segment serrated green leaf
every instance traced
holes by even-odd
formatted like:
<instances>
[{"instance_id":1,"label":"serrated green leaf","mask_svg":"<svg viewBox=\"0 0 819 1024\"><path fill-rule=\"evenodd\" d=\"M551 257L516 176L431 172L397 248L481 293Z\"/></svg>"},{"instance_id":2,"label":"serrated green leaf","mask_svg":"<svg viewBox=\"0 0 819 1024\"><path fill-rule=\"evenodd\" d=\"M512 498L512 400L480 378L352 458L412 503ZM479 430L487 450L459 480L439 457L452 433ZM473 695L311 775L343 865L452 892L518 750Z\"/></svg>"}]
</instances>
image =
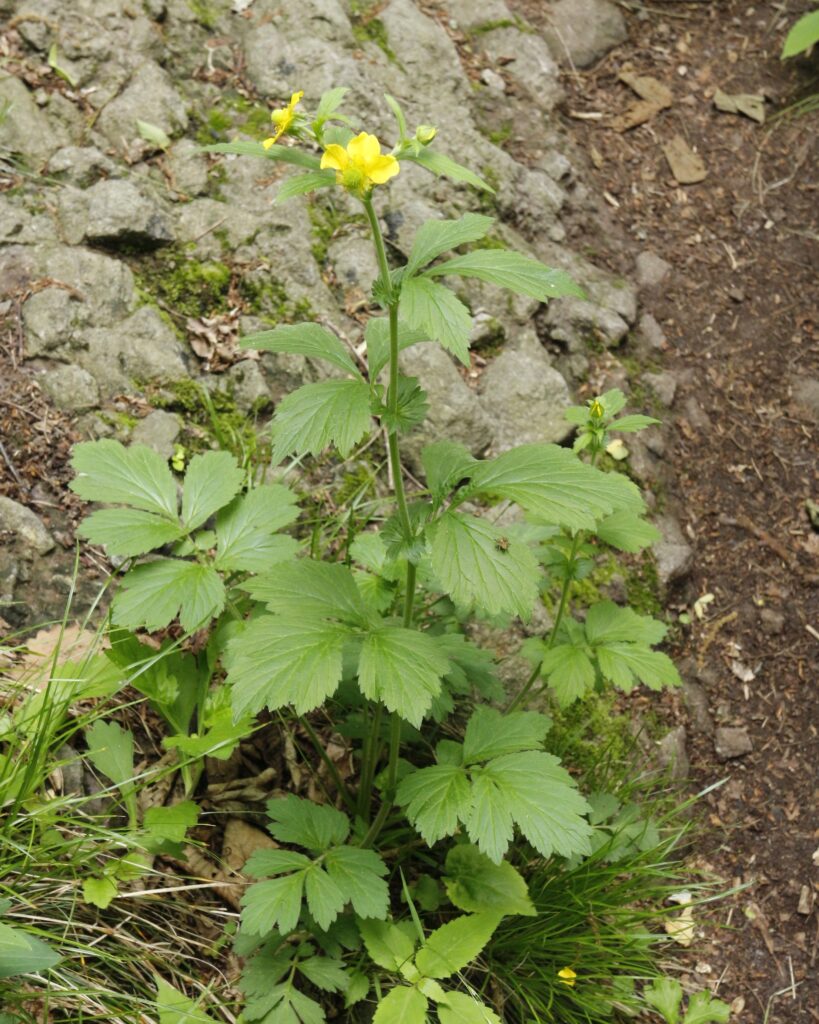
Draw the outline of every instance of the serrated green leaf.
<instances>
[{"instance_id":1,"label":"serrated green leaf","mask_svg":"<svg viewBox=\"0 0 819 1024\"><path fill-rule=\"evenodd\" d=\"M373 1024L426 1024L428 1003L426 998L418 989L406 986L400 986L390 990L379 1002L373 1018Z\"/></svg>"},{"instance_id":2,"label":"serrated green leaf","mask_svg":"<svg viewBox=\"0 0 819 1024\"><path fill-rule=\"evenodd\" d=\"M320 170L320 158L295 147L280 145L273 145L266 149L261 142L237 141L235 142L210 144L201 148L203 152L252 156L277 162L283 162L313 170Z\"/></svg>"},{"instance_id":3,"label":"serrated green leaf","mask_svg":"<svg viewBox=\"0 0 819 1024\"><path fill-rule=\"evenodd\" d=\"M295 844L316 852L323 852L331 847L344 843L349 833L349 820L344 813L329 805L319 805L308 799L303 799L291 794L284 798L269 800L267 806L267 814L275 824L269 826L270 833L280 842Z\"/></svg>"},{"instance_id":4,"label":"serrated green leaf","mask_svg":"<svg viewBox=\"0 0 819 1024\"><path fill-rule=\"evenodd\" d=\"M611 601L601 601L595 603L588 611L585 624L585 631L588 641L594 645L603 645L615 642L627 642L647 646L655 645L663 640L667 632L665 624L649 616L641 616L628 607L621 607Z\"/></svg>"},{"instance_id":5,"label":"serrated green leaf","mask_svg":"<svg viewBox=\"0 0 819 1024\"><path fill-rule=\"evenodd\" d=\"M440 927L430 934L416 955L414 963L424 977L439 979L446 978L462 970L476 958L486 945L502 917L500 913L482 913L462 916Z\"/></svg>"},{"instance_id":6,"label":"serrated green leaf","mask_svg":"<svg viewBox=\"0 0 819 1024\"><path fill-rule=\"evenodd\" d=\"M433 638L424 633L397 626L384 626L367 634L362 645L359 664L358 681L361 692L371 700L381 700L387 708L418 728L434 697L440 692L442 677L449 669L449 662Z\"/></svg>"},{"instance_id":7,"label":"serrated green leaf","mask_svg":"<svg viewBox=\"0 0 819 1024\"><path fill-rule=\"evenodd\" d=\"M458 443L449 441L438 441L424 447L421 454L421 460L429 489L435 498L440 500L461 481L469 478L473 466L477 465L477 461L471 454L466 447Z\"/></svg>"},{"instance_id":8,"label":"serrated green leaf","mask_svg":"<svg viewBox=\"0 0 819 1024\"><path fill-rule=\"evenodd\" d=\"M620 474L606 474L583 463L570 451L554 444L531 444L518 447L494 459L479 462L472 472L471 492L500 496L515 502L538 519L570 528L595 530L596 521L621 508L641 512L644 506L639 491L634 484Z\"/></svg>"},{"instance_id":9,"label":"serrated green leaf","mask_svg":"<svg viewBox=\"0 0 819 1024\"><path fill-rule=\"evenodd\" d=\"M222 611L225 600L224 584L215 569L204 564L176 559L160 559L136 567L126 574L112 604L112 618L115 624L132 629L144 628L152 633L167 626L178 616L185 632L193 632Z\"/></svg>"},{"instance_id":10,"label":"serrated green leaf","mask_svg":"<svg viewBox=\"0 0 819 1024\"><path fill-rule=\"evenodd\" d=\"M689 999L688 1004L683 1020L683 1024L728 1024L730 1017L730 1006L721 1000L713 998L707 989L693 994Z\"/></svg>"},{"instance_id":11,"label":"serrated green leaf","mask_svg":"<svg viewBox=\"0 0 819 1024\"><path fill-rule=\"evenodd\" d=\"M396 972L412 958L415 948L415 943L405 930L391 922L370 919L358 921L359 932L369 955L375 964L391 972Z\"/></svg>"},{"instance_id":12,"label":"serrated green leaf","mask_svg":"<svg viewBox=\"0 0 819 1024\"><path fill-rule=\"evenodd\" d=\"M440 1024L502 1024L501 1018L483 1003L474 997L463 992L447 992L447 1003L438 1005L438 1015Z\"/></svg>"},{"instance_id":13,"label":"serrated green leaf","mask_svg":"<svg viewBox=\"0 0 819 1024\"><path fill-rule=\"evenodd\" d=\"M264 848L254 851L242 867L243 873L255 878L263 878L274 877L280 874L308 869L313 862L305 855L296 851L277 849Z\"/></svg>"},{"instance_id":14,"label":"serrated green leaf","mask_svg":"<svg viewBox=\"0 0 819 1024\"><path fill-rule=\"evenodd\" d=\"M407 153L402 156L402 160L409 160L417 163L437 176L444 176L454 181L468 184L483 191L494 193L494 189L476 174L444 154L429 148L425 148L416 153Z\"/></svg>"},{"instance_id":15,"label":"serrated green leaf","mask_svg":"<svg viewBox=\"0 0 819 1024\"><path fill-rule=\"evenodd\" d=\"M348 980L342 961L322 956L315 956L298 961L297 968L312 984L324 991L336 992L343 991L347 988Z\"/></svg>"},{"instance_id":16,"label":"serrated green leaf","mask_svg":"<svg viewBox=\"0 0 819 1024\"><path fill-rule=\"evenodd\" d=\"M93 543L105 546L109 555L124 557L137 556L159 548L182 537L184 532L179 524L154 513L131 508L97 510L83 520L77 530L78 534Z\"/></svg>"},{"instance_id":17,"label":"serrated green leaf","mask_svg":"<svg viewBox=\"0 0 819 1024\"><path fill-rule=\"evenodd\" d=\"M473 803L466 825L470 837L488 857L498 863L506 849L503 841L505 820L504 813L509 813L528 841L546 858L555 853L568 857L578 853L588 853L591 828L582 816L589 810L588 804L578 792L571 777L554 756L537 750L506 755L490 761L485 767L474 772ZM490 830L489 822L498 825Z\"/></svg>"},{"instance_id":18,"label":"serrated green leaf","mask_svg":"<svg viewBox=\"0 0 819 1024\"><path fill-rule=\"evenodd\" d=\"M154 839L180 843L184 840L188 829L196 825L199 815L199 806L194 802L189 800L166 806L156 806L146 809L143 818L143 827Z\"/></svg>"},{"instance_id":19,"label":"serrated green leaf","mask_svg":"<svg viewBox=\"0 0 819 1024\"><path fill-rule=\"evenodd\" d=\"M285 397L277 407L272 430L273 446L271 457L274 465L278 465L284 457L294 453L299 456L310 453L316 456L332 443L345 458L357 443L371 430L370 395L369 385L360 380L326 380L303 386Z\"/></svg>"},{"instance_id":20,"label":"serrated green leaf","mask_svg":"<svg viewBox=\"0 0 819 1024\"><path fill-rule=\"evenodd\" d=\"M506 861L496 864L474 846L463 844L452 848L447 855L445 882L447 893L452 903L460 909L470 912L491 912L506 915L536 916L537 912L529 896L526 882L516 869Z\"/></svg>"},{"instance_id":21,"label":"serrated green leaf","mask_svg":"<svg viewBox=\"0 0 819 1024\"><path fill-rule=\"evenodd\" d=\"M477 250L462 256L455 257L425 271L424 277L448 275L476 278L534 298L542 302L561 296L573 296L582 298L586 295L565 271L549 268L535 259L517 252L492 248Z\"/></svg>"},{"instance_id":22,"label":"serrated green leaf","mask_svg":"<svg viewBox=\"0 0 819 1024\"><path fill-rule=\"evenodd\" d=\"M242 898L242 930L250 934L264 936L275 928L285 935L294 930L298 922L301 910L305 878L310 869L307 869L253 884L247 890Z\"/></svg>"},{"instance_id":23,"label":"serrated green leaf","mask_svg":"<svg viewBox=\"0 0 819 1024\"><path fill-rule=\"evenodd\" d=\"M109 876L86 878L83 882L83 899L89 904L104 910L111 904L118 892L117 882Z\"/></svg>"},{"instance_id":24,"label":"serrated green leaf","mask_svg":"<svg viewBox=\"0 0 819 1024\"><path fill-rule=\"evenodd\" d=\"M321 127L338 110L349 90L347 87L335 87L326 91L321 95L313 123Z\"/></svg>"},{"instance_id":25,"label":"serrated green leaf","mask_svg":"<svg viewBox=\"0 0 819 1024\"><path fill-rule=\"evenodd\" d=\"M661 539L661 535L655 526L630 510L622 509L608 516L599 522L595 530L598 537L606 543L619 550L634 553L652 545Z\"/></svg>"},{"instance_id":26,"label":"serrated green leaf","mask_svg":"<svg viewBox=\"0 0 819 1024\"><path fill-rule=\"evenodd\" d=\"M136 445L126 448L119 442L109 439L78 444L73 450L71 465L77 475L69 485L73 491L86 500L127 505L177 521L177 499L176 484L166 461L157 453L144 445Z\"/></svg>"},{"instance_id":27,"label":"serrated green leaf","mask_svg":"<svg viewBox=\"0 0 819 1024\"><path fill-rule=\"evenodd\" d=\"M683 988L677 980L666 977L661 977L654 980L650 986L646 986L643 990L643 997L648 1004L659 1012L664 1018L667 1024L678 1024L680 1007L683 995Z\"/></svg>"},{"instance_id":28,"label":"serrated green leaf","mask_svg":"<svg viewBox=\"0 0 819 1024\"><path fill-rule=\"evenodd\" d=\"M61 961L61 956L45 942L26 932L6 924L0 924L0 979L22 974L42 974Z\"/></svg>"},{"instance_id":29,"label":"serrated green leaf","mask_svg":"<svg viewBox=\"0 0 819 1024\"><path fill-rule=\"evenodd\" d=\"M459 819L467 816L471 798L470 784L464 768L459 765L440 764L418 770L405 777L397 788L396 802L405 808L410 820L429 846L445 836L453 835L457 831Z\"/></svg>"},{"instance_id":30,"label":"serrated green leaf","mask_svg":"<svg viewBox=\"0 0 819 1024\"><path fill-rule=\"evenodd\" d=\"M450 669L445 677L453 692L467 694L474 689L488 700L503 700L505 692L497 677L495 660L491 652L470 643L463 634L449 633L437 636L437 642L450 660Z\"/></svg>"},{"instance_id":31,"label":"serrated green leaf","mask_svg":"<svg viewBox=\"0 0 819 1024\"><path fill-rule=\"evenodd\" d=\"M367 348L367 354L370 379L374 381L382 369L388 364L390 357L390 331L388 317L372 317L366 324L364 335ZM398 348L400 352L416 344L431 341L429 333L425 331L409 327L406 323L399 319L398 324Z\"/></svg>"},{"instance_id":32,"label":"serrated green leaf","mask_svg":"<svg viewBox=\"0 0 819 1024\"><path fill-rule=\"evenodd\" d=\"M386 919L389 907L389 890L384 878L388 872L385 864L375 851L347 846L338 846L326 855L324 863L330 877L346 895L357 915L363 919L369 918Z\"/></svg>"},{"instance_id":33,"label":"serrated green leaf","mask_svg":"<svg viewBox=\"0 0 819 1024\"><path fill-rule=\"evenodd\" d=\"M465 305L447 288L424 277L405 279L401 291L401 311L403 317L411 328L425 332L458 358L465 365L469 365L469 339L472 328L472 317Z\"/></svg>"},{"instance_id":34,"label":"serrated green leaf","mask_svg":"<svg viewBox=\"0 0 819 1024\"><path fill-rule=\"evenodd\" d=\"M666 654L646 649L633 644L623 643L611 643L598 647L596 651L601 673L616 686L626 692L630 692L638 681L654 690L660 690L665 687L681 685L681 679L675 665Z\"/></svg>"},{"instance_id":35,"label":"serrated green leaf","mask_svg":"<svg viewBox=\"0 0 819 1024\"><path fill-rule=\"evenodd\" d=\"M286 179L278 188L274 202L278 204L296 196L310 193L319 189L335 185L336 179L335 172L319 169L292 176Z\"/></svg>"},{"instance_id":36,"label":"serrated green leaf","mask_svg":"<svg viewBox=\"0 0 819 1024\"><path fill-rule=\"evenodd\" d=\"M366 975L357 971L352 971L348 977L348 984L345 994L345 1008L349 1008L359 1002L366 998L370 990L370 981Z\"/></svg>"},{"instance_id":37,"label":"serrated green leaf","mask_svg":"<svg viewBox=\"0 0 819 1024\"><path fill-rule=\"evenodd\" d=\"M528 621L538 595L540 568L532 551L524 544L506 537L490 523L477 517L449 511L436 524L430 552L432 568L443 589L459 604L467 608L478 607L491 615L510 613Z\"/></svg>"},{"instance_id":38,"label":"serrated green leaf","mask_svg":"<svg viewBox=\"0 0 819 1024\"><path fill-rule=\"evenodd\" d=\"M819 9L805 14L795 22L789 31L784 42L781 59L785 59L796 56L806 51L819 42Z\"/></svg>"},{"instance_id":39,"label":"serrated green leaf","mask_svg":"<svg viewBox=\"0 0 819 1024\"><path fill-rule=\"evenodd\" d=\"M552 724L547 716L534 712L517 712L506 714L486 706L478 706L472 714L465 730L463 749L463 763L468 766L477 762L524 750L539 750Z\"/></svg>"},{"instance_id":40,"label":"serrated green leaf","mask_svg":"<svg viewBox=\"0 0 819 1024\"><path fill-rule=\"evenodd\" d=\"M339 338L318 324L305 322L291 325L281 325L271 330L264 331L243 337L240 342L241 347L265 351L297 354L312 358L325 360L360 379L361 375L349 352Z\"/></svg>"},{"instance_id":41,"label":"serrated green leaf","mask_svg":"<svg viewBox=\"0 0 819 1024\"><path fill-rule=\"evenodd\" d=\"M255 600L262 602L272 611L283 614L296 614L312 617L317 616L336 619L359 626L366 624L366 610L350 569L343 565L304 558L291 562L277 565L267 572L248 582L244 587Z\"/></svg>"},{"instance_id":42,"label":"serrated green leaf","mask_svg":"<svg viewBox=\"0 0 819 1024\"><path fill-rule=\"evenodd\" d=\"M305 882L305 891L308 907L311 915L322 930L326 930L335 921L347 902L347 898L344 893L322 867L315 865L306 873Z\"/></svg>"},{"instance_id":43,"label":"serrated green leaf","mask_svg":"<svg viewBox=\"0 0 819 1024\"><path fill-rule=\"evenodd\" d=\"M289 536L274 535L274 532L293 522L299 515L296 495L285 486L274 484L259 486L233 502L219 512L216 523L217 553L214 564L217 568L241 571L263 572L279 562L292 558L297 548L297 542Z\"/></svg>"},{"instance_id":44,"label":"serrated green leaf","mask_svg":"<svg viewBox=\"0 0 819 1024\"><path fill-rule=\"evenodd\" d=\"M162 150L167 150L171 144L171 139L168 135L161 127L145 121L137 119L136 124L138 132L141 138Z\"/></svg>"},{"instance_id":45,"label":"serrated green leaf","mask_svg":"<svg viewBox=\"0 0 819 1024\"><path fill-rule=\"evenodd\" d=\"M428 221L420 227L415 236L406 269L406 273L409 277L442 254L461 245L479 240L485 236L494 222L493 218L473 213L466 213L462 218L455 220Z\"/></svg>"},{"instance_id":46,"label":"serrated green leaf","mask_svg":"<svg viewBox=\"0 0 819 1024\"><path fill-rule=\"evenodd\" d=\"M182 503L182 520L188 530L193 530L204 524L209 517L231 502L242 486L245 476L244 472L230 453L222 451L195 455L189 462L184 481Z\"/></svg>"},{"instance_id":47,"label":"serrated green leaf","mask_svg":"<svg viewBox=\"0 0 819 1024\"><path fill-rule=\"evenodd\" d=\"M129 730L124 729L115 722L108 722L98 719L86 730L85 737L88 748L86 756L93 766L119 788L129 814L132 825L137 822L137 804L133 778L134 774L134 736Z\"/></svg>"},{"instance_id":48,"label":"serrated green leaf","mask_svg":"<svg viewBox=\"0 0 819 1024\"><path fill-rule=\"evenodd\" d=\"M194 1001L171 985L155 974L157 989L156 1003L159 1014L159 1024L214 1024L214 1018L197 1006Z\"/></svg>"},{"instance_id":49,"label":"serrated green leaf","mask_svg":"<svg viewBox=\"0 0 819 1024\"><path fill-rule=\"evenodd\" d=\"M541 674L548 679L548 684L561 707L566 707L586 694L595 682L595 669L585 647L568 643L555 645L544 653L541 665Z\"/></svg>"},{"instance_id":50,"label":"serrated green leaf","mask_svg":"<svg viewBox=\"0 0 819 1024\"><path fill-rule=\"evenodd\" d=\"M342 651L350 636L350 630L344 625L296 617L280 616L262 616L252 621L241 635L229 643L230 665L227 682L232 686L232 702L235 716L257 712L266 706L272 710L291 704L300 715L319 706L335 692L342 676Z\"/></svg>"},{"instance_id":51,"label":"serrated green leaf","mask_svg":"<svg viewBox=\"0 0 819 1024\"><path fill-rule=\"evenodd\" d=\"M650 426L659 424L660 420L647 416L634 414L624 417L609 424L606 430L624 432L628 433L640 431Z\"/></svg>"}]
</instances>

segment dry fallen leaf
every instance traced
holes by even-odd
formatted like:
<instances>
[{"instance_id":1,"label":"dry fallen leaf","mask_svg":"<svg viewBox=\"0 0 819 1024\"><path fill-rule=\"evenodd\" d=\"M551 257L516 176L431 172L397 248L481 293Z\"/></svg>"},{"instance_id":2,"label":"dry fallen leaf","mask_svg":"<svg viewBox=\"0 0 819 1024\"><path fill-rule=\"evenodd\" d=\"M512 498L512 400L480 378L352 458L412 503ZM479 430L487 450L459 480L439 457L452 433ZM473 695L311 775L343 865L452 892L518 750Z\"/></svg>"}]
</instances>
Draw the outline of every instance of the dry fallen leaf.
<instances>
[{"instance_id":1,"label":"dry fallen leaf","mask_svg":"<svg viewBox=\"0 0 819 1024\"><path fill-rule=\"evenodd\" d=\"M687 947L691 945L695 936L695 929L693 917L693 908L689 906L684 907L679 916L671 919L666 919L664 923L664 927L667 934L678 944Z\"/></svg>"},{"instance_id":2,"label":"dry fallen leaf","mask_svg":"<svg viewBox=\"0 0 819 1024\"><path fill-rule=\"evenodd\" d=\"M674 177L679 184L692 184L700 182L706 178L708 172L701 156L694 152L682 136L676 134L671 140L663 145L662 149Z\"/></svg>"},{"instance_id":3,"label":"dry fallen leaf","mask_svg":"<svg viewBox=\"0 0 819 1024\"><path fill-rule=\"evenodd\" d=\"M672 105L673 96L669 88L652 76L638 75L626 68L619 73L619 80L627 84L641 99L632 104L622 113L612 120L611 127L621 133L629 130L652 119L656 114Z\"/></svg>"},{"instance_id":4,"label":"dry fallen leaf","mask_svg":"<svg viewBox=\"0 0 819 1024\"><path fill-rule=\"evenodd\" d=\"M762 94L728 94L717 88L714 98L714 104L718 110L729 113L742 114L760 123L765 123L765 100Z\"/></svg>"}]
</instances>

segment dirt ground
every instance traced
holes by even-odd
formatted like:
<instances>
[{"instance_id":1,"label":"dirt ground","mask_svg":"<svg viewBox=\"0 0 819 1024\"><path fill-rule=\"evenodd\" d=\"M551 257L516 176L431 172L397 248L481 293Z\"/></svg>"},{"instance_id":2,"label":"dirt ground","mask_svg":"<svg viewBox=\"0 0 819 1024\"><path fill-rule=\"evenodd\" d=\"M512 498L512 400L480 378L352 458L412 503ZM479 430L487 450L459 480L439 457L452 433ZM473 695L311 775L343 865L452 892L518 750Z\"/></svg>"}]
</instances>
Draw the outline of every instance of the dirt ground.
<instances>
[{"instance_id":1,"label":"dirt ground","mask_svg":"<svg viewBox=\"0 0 819 1024\"><path fill-rule=\"evenodd\" d=\"M561 114L574 141L589 157L587 179L609 206L595 245L595 259L626 273L639 252L650 249L672 265L671 275L646 303L667 337L658 363L678 379L665 458L667 489L695 549L694 571L670 603L690 611L698 596L714 595L685 632L676 652L693 686L677 710L687 729L693 787L726 782L707 797L707 833L697 842L696 859L716 871L726 885L747 887L709 912L705 943L698 940L691 970L733 1005L732 1021L760 1024L798 1024L819 1020L819 918L815 899L819 880L819 698L816 681L819 652L819 536L807 503L819 500L816 418L819 402L806 393L805 378L819 378L819 112L774 116L819 88L819 64L779 61L784 26L815 4L723 1L687 3L662 2L621 4L628 12L629 40L590 71L564 75L567 98ZM673 103L640 126L619 133L610 123L638 98L617 76L626 66L671 88ZM672 175L661 147L677 134L703 159L708 175L699 183L680 185ZM714 108L715 90L765 95L766 124ZM753 750L735 759L721 760L715 751L714 726L746 729ZM522 0L514 5L533 25L545 24L545 6L537 0Z\"/></svg>"}]
</instances>

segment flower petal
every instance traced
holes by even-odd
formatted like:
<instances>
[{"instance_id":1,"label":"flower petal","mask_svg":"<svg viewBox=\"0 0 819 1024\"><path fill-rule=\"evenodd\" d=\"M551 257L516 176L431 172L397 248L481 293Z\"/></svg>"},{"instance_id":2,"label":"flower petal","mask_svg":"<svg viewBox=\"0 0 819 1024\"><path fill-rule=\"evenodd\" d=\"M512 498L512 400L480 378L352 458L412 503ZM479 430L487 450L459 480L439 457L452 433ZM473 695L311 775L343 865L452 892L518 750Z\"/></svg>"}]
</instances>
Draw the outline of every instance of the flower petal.
<instances>
[{"instance_id":1,"label":"flower petal","mask_svg":"<svg viewBox=\"0 0 819 1024\"><path fill-rule=\"evenodd\" d=\"M370 166L380 158L380 145L378 139L373 135L363 132L348 142L347 151L351 161L359 167L364 173L368 173Z\"/></svg>"},{"instance_id":2,"label":"flower petal","mask_svg":"<svg viewBox=\"0 0 819 1024\"><path fill-rule=\"evenodd\" d=\"M297 91L292 94L289 104L291 111L302 99L304 95L304 91Z\"/></svg>"},{"instance_id":3,"label":"flower petal","mask_svg":"<svg viewBox=\"0 0 819 1024\"><path fill-rule=\"evenodd\" d=\"M349 162L349 157L347 151L341 146L337 144L329 144L326 148L322 156L320 165L321 169L329 168L339 171L343 171L347 166Z\"/></svg>"},{"instance_id":4,"label":"flower petal","mask_svg":"<svg viewBox=\"0 0 819 1024\"><path fill-rule=\"evenodd\" d=\"M376 184L383 184L399 173L400 169L399 161L393 155L382 155L367 168L367 176Z\"/></svg>"},{"instance_id":5,"label":"flower petal","mask_svg":"<svg viewBox=\"0 0 819 1024\"><path fill-rule=\"evenodd\" d=\"M262 144L265 150L270 149L276 142L277 137L271 137L263 140Z\"/></svg>"}]
</instances>

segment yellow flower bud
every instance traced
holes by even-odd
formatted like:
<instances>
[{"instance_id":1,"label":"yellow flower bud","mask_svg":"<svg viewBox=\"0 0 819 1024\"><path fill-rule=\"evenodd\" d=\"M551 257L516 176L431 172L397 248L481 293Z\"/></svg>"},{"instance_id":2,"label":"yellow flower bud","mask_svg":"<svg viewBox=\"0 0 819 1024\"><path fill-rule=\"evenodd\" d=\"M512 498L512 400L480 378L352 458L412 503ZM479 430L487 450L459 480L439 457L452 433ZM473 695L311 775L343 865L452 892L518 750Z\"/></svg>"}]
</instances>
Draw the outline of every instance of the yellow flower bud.
<instances>
[{"instance_id":1,"label":"yellow flower bud","mask_svg":"<svg viewBox=\"0 0 819 1024\"><path fill-rule=\"evenodd\" d=\"M590 416L597 419L602 418L604 414L604 410L602 405L596 398L592 403L590 407Z\"/></svg>"},{"instance_id":2,"label":"yellow flower bud","mask_svg":"<svg viewBox=\"0 0 819 1024\"><path fill-rule=\"evenodd\" d=\"M418 142L425 146L430 144L437 135L437 127L429 125L421 125L416 128L415 138Z\"/></svg>"}]
</instances>

